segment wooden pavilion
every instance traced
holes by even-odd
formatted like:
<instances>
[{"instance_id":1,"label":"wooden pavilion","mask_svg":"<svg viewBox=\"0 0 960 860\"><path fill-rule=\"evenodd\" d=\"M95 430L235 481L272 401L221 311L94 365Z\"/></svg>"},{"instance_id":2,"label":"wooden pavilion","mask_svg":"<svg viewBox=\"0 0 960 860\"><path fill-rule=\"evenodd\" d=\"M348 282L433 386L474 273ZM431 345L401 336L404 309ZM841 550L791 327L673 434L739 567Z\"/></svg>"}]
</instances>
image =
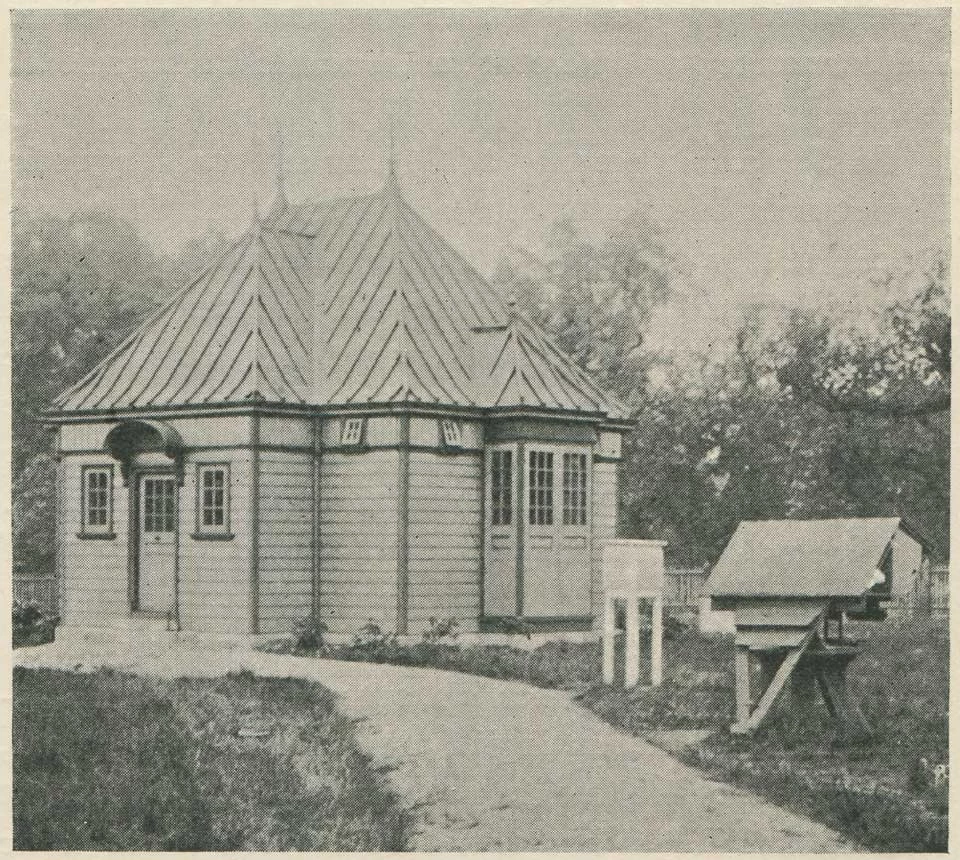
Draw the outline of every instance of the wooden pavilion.
<instances>
[{"instance_id":1,"label":"wooden pavilion","mask_svg":"<svg viewBox=\"0 0 960 860\"><path fill-rule=\"evenodd\" d=\"M314 615L336 632L349 634L371 620L386 630L415 634L435 619L455 618L467 632L520 617L543 627L589 626L598 614L602 543L614 535L617 516L617 465L628 414L463 260L406 202L392 173L383 189L371 195L300 205L289 205L281 187L272 206L229 251L134 332L101 365L57 399L45 418L58 430L58 563L64 626L81 628L150 623L205 633L248 634L287 632L295 621Z\"/></svg>"}]
</instances>

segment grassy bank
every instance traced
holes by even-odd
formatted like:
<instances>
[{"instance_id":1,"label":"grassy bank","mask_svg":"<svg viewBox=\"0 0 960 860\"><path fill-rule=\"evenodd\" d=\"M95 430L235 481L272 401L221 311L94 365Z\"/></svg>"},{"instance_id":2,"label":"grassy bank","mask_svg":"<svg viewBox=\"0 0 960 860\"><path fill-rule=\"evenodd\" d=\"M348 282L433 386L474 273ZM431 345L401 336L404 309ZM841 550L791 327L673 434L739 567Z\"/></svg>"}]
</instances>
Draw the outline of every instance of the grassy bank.
<instances>
[{"instance_id":1,"label":"grassy bank","mask_svg":"<svg viewBox=\"0 0 960 860\"><path fill-rule=\"evenodd\" d=\"M949 640L947 623L920 619L915 622L851 625L847 633L863 642L863 653L851 665L850 683L876 733L869 739L845 737L832 725L822 704L801 718L783 708L776 710L762 731L752 738L732 737L727 730L733 718L733 644L729 637L704 637L694 631L676 632L665 642L665 681L659 688L639 687L630 690L602 685L598 644L551 643L529 651L502 646L457 646L454 642L431 640L402 647L389 635L361 635L353 645L326 646L297 653L319 653L332 658L438 668L570 690L580 702L610 723L638 735L673 729L710 729L710 737L677 753L686 761L829 825L869 848L891 851L946 850L947 784L934 785L933 769L948 759ZM267 648L276 651L298 650L294 644L278 641Z\"/></svg>"},{"instance_id":2,"label":"grassy bank","mask_svg":"<svg viewBox=\"0 0 960 860\"><path fill-rule=\"evenodd\" d=\"M321 686L291 679L259 679L245 672L217 680L153 681L103 670L90 675L17 668L14 674L13 729L14 769L14 847L19 850L299 850L402 850L407 845L408 817L357 747L349 720L335 710L333 695Z\"/></svg>"}]
</instances>

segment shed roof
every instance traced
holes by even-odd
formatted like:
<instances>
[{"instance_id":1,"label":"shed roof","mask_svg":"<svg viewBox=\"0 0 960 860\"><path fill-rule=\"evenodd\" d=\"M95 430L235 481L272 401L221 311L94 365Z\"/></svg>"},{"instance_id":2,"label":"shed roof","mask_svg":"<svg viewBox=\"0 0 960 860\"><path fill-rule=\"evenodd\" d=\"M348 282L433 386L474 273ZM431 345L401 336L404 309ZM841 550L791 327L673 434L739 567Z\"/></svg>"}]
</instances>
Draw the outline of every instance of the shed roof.
<instances>
[{"instance_id":1,"label":"shed roof","mask_svg":"<svg viewBox=\"0 0 960 860\"><path fill-rule=\"evenodd\" d=\"M747 521L741 522L712 571L705 586L706 593L716 597L779 596L804 597L860 597L869 589L873 573L902 522L898 517L879 518Z\"/></svg>"},{"instance_id":2,"label":"shed roof","mask_svg":"<svg viewBox=\"0 0 960 860\"><path fill-rule=\"evenodd\" d=\"M110 410L243 402L248 400L323 405L411 402L487 408L528 407L626 417L626 409L597 386L533 324L507 306L502 297L407 204L393 180L373 195L290 207L281 195L263 222L257 221L232 249L135 332L96 369L53 403L56 411Z\"/></svg>"}]
</instances>

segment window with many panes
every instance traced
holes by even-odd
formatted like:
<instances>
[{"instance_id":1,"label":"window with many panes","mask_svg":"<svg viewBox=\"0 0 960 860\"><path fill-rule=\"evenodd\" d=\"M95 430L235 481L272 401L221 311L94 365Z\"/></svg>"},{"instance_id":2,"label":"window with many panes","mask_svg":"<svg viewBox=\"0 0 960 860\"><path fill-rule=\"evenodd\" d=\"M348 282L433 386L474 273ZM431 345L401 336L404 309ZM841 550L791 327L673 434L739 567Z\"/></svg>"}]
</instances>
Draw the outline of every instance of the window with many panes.
<instances>
[{"instance_id":1,"label":"window with many panes","mask_svg":"<svg viewBox=\"0 0 960 860\"><path fill-rule=\"evenodd\" d=\"M496 450L492 452L491 467L491 516L493 525L510 525L512 521L512 452L508 450Z\"/></svg>"},{"instance_id":2,"label":"window with many panes","mask_svg":"<svg viewBox=\"0 0 960 860\"><path fill-rule=\"evenodd\" d=\"M585 525L587 520L587 455L580 453L563 453L563 525Z\"/></svg>"},{"instance_id":3,"label":"window with many panes","mask_svg":"<svg viewBox=\"0 0 960 860\"><path fill-rule=\"evenodd\" d=\"M83 521L83 533L106 534L112 531L112 469L108 467L88 467L83 470L82 476L83 488Z\"/></svg>"},{"instance_id":4,"label":"window with many panes","mask_svg":"<svg viewBox=\"0 0 960 860\"><path fill-rule=\"evenodd\" d=\"M152 533L173 532L175 528L175 479L164 477L162 478L144 478L143 503L143 532Z\"/></svg>"},{"instance_id":5,"label":"window with many panes","mask_svg":"<svg viewBox=\"0 0 960 860\"><path fill-rule=\"evenodd\" d=\"M226 464L198 465L198 531L209 533L226 533L229 529L229 468Z\"/></svg>"},{"instance_id":6,"label":"window with many panes","mask_svg":"<svg viewBox=\"0 0 960 860\"><path fill-rule=\"evenodd\" d=\"M529 521L531 525L553 525L553 452L531 451L529 455Z\"/></svg>"}]
</instances>

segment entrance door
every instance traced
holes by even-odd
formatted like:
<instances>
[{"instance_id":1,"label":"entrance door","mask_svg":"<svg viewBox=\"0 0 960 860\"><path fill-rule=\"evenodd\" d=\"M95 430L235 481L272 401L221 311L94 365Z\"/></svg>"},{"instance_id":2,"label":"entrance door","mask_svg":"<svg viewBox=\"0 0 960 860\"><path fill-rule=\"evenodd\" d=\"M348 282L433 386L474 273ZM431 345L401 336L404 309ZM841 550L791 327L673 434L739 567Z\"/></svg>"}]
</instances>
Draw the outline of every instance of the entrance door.
<instances>
[{"instance_id":1,"label":"entrance door","mask_svg":"<svg viewBox=\"0 0 960 860\"><path fill-rule=\"evenodd\" d=\"M139 498L138 604L139 610L166 613L174 609L174 579L175 527L177 511L176 482L174 477L163 475L144 475L140 477Z\"/></svg>"},{"instance_id":2,"label":"entrance door","mask_svg":"<svg viewBox=\"0 0 960 860\"><path fill-rule=\"evenodd\" d=\"M555 617L586 616L591 613L590 500L590 469L592 460L588 447L533 447L527 454L526 544L524 556L524 616Z\"/></svg>"}]
</instances>

